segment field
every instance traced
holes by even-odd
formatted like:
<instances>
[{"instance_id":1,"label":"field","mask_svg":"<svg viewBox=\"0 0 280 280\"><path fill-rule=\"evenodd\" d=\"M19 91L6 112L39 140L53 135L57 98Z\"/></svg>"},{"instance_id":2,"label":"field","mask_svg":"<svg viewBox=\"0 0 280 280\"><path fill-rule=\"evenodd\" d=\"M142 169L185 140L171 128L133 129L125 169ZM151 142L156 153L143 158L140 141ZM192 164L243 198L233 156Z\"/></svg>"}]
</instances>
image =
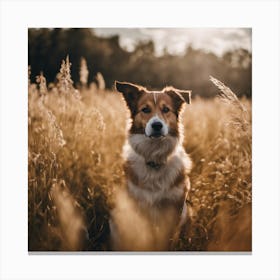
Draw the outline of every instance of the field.
<instances>
[{"instance_id":1,"label":"field","mask_svg":"<svg viewBox=\"0 0 280 280\"><path fill-rule=\"evenodd\" d=\"M110 211L114 205L114 194L117 189L125 187L125 181L121 158L122 146L125 140L128 114L124 102L119 93L95 87L74 89L70 77L60 80L60 84L46 84L45 78L41 75L37 79L38 85L29 84L28 129L28 235L29 251L86 250L109 250L109 229L108 222ZM191 201L193 205L194 215L191 229L186 233L182 232L178 243L172 250L189 251L251 251L252 158L251 149L251 101L246 99L239 100L226 88L217 81L213 80L217 87L217 98L205 100L194 96L192 104L186 107L183 118L185 133L184 147L193 160L193 169L191 173Z\"/></svg>"}]
</instances>

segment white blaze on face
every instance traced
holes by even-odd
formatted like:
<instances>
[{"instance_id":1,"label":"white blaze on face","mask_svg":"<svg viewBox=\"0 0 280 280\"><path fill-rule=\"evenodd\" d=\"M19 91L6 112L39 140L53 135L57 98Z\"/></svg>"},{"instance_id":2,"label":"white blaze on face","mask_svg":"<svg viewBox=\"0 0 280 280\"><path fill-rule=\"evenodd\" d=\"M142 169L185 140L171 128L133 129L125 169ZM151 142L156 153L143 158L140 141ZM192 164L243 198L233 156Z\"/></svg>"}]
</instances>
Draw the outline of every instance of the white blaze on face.
<instances>
[{"instance_id":1,"label":"white blaze on face","mask_svg":"<svg viewBox=\"0 0 280 280\"><path fill-rule=\"evenodd\" d=\"M155 132L152 127L152 124L156 122L160 122L162 124L162 128L160 132L162 136L166 136L168 133L168 127L165 122L156 115L150 119L146 125L145 130L145 132L146 136L150 137Z\"/></svg>"},{"instance_id":2,"label":"white blaze on face","mask_svg":"<svg viewBox=\"0 0 280 280\"><path fill-rule=\"evenodd\" d=\"M157 100L157 93L155 92L153 92L154 103L156 106Z\"/></svg>"}]
</instances>

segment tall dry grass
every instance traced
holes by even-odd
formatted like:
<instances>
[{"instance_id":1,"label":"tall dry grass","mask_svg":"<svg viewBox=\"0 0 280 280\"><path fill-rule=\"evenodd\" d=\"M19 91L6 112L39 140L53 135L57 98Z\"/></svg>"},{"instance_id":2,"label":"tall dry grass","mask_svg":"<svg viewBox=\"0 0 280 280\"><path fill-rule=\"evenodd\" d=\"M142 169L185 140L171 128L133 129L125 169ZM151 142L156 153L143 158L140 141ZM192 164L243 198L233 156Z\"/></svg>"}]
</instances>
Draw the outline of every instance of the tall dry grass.
<instances>
[{"instance_id":1,"label":"tall dry grass","mask_svg":"<svg viewBox=\"0 0 280 280\"><path fill-rule=\"evenodd\" d=\"M59 84L48 88L42 74L37 78L38 86L29 83L28 128L28 232L29 250L109 250L109 229L108 222L110 210L114 204L114 191L125 186L125 179L122 167L121 151L126 135L127 113L125 105L118 93L94 88L89 89L85 86L78 92L71 83L70 62L66 60L62 63ZM194 99L191 106L187 106L183 119L185 130L184 146L192 158L194 165L191 175L191 201L193 205L194 217L191 227L181 233L180 239L174 250L251 250L251 215L252 187L251 168L252 164L251 145L251 102L247 100L238 100L233 93L218 81L211 79L221 90L221 97L211 100ZM69 67L66 71L63 67Z\"/></svg>"}]
</instances>

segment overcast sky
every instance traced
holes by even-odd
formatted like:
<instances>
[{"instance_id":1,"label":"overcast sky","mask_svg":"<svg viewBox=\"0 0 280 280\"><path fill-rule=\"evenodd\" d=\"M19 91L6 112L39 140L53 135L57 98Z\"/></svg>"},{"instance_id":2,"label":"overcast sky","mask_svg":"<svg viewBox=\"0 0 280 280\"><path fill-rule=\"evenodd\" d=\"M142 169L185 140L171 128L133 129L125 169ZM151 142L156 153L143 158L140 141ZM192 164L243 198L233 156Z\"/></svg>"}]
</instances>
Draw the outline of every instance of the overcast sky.
<instances>
[{"instance_id":1,"label":"overcast sky","mask_svg":"<svg viewBox=\"0 0 280 280\"><path fill-rule=\"evenodd\" d=\"M94 30L97 35L102 36L120 35L120 42L121 46L130 51L134 49L135 44L139 41L153 40L154 41L157 54L161 54L165 46L171 54L182 54L190 43L195 48L203 49L207 51L211 51L218 55L222 55L225 51L243 47L251 52L251 28L187 28L189 29L177 28L96 28Z\"/></svg>"}]
</instances>

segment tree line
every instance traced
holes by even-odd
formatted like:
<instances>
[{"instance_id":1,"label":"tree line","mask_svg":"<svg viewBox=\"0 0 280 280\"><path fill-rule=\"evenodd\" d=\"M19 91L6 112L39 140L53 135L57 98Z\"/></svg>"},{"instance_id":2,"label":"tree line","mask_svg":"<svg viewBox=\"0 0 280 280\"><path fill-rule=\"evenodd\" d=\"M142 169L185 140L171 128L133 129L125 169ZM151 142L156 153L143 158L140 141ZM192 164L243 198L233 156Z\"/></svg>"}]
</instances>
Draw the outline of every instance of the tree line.
<instances>
[{"instance_id":1,"label":"tree line","mask_svg":"<svg viewBox=\"0 0 280 280\"><path fill-rule=\"evenodd\" d=\"M146 86L150 89L160 89L166 85L170 85L183 89L193 89L193 96L210 97L216 95L217 89L213 86L209 80L209 75L215 76L226 84L239 96L245 96L251 99L252 91L252 67L251 63L252 59L251 53L244 49L240 49L226 52L220 57L211 52L194 48L190 45L186 47L184 55L172 55L166 51L160 56L156 55L153 41L139 42L133 51L127 51L120 46L118 36L114 36L107 38L98 37L93 30L88 28L50 29L45 28L37 29L28 29L28 63L31 67L31 81L34 82L37 75L42 71L48 82L55 82L56 76L59 71L61 61L68 55L72 64L71 67L71 75L76 86L79 82L79 75L81 60L82 57L86 60L89 74L88 82L90 83L96 76L98 72L102 73L107 88L111 89L115 80L128 81Z\"/></svg>"}]
</instances>

